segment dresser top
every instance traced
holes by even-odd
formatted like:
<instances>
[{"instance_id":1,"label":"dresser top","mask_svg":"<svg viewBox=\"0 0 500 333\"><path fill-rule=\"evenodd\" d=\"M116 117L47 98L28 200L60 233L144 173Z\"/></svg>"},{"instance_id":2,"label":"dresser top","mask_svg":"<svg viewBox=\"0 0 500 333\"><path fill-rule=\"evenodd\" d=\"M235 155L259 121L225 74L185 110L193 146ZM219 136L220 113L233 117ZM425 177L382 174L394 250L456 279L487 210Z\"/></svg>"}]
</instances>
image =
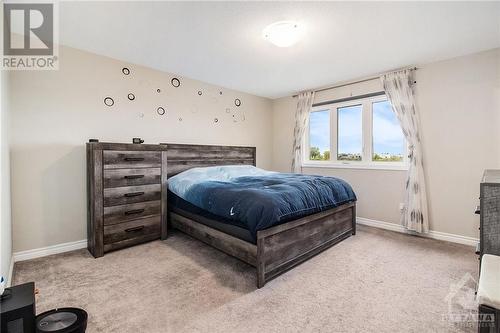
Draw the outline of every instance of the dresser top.
<instances>
[{"instance_id":1,"label":"dresser top","mask_svg":"<svg viewBox=\"0 0 500 333\"><path fill-rule=\"evenodd\" d=\"M485 169L483 176L482 183L496 183L500 184L500 170L488 169L486 171Z\"/></svg>"}]
</instances>

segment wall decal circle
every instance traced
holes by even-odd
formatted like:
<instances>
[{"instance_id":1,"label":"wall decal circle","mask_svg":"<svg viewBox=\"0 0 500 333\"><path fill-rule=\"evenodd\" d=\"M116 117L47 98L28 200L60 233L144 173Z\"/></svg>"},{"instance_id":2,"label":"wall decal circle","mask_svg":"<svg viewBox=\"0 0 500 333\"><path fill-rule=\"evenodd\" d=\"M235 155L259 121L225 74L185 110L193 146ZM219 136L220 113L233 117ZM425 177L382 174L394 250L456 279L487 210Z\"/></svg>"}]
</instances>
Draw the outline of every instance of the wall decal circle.
<instances>
[{"instance_id":1,"label":"wall decal circle","mask_svg":"<svg viewBox=\"0 0 500 333\"><path fill-rule=\"evenodd\" d=\"M179 79L177 78L172 78L171 81L172 86L176 87L176 88L180 87L181 84Z\"/></svg>"},{"instance_id":2,"label":"wall decal circle","mask_svg":"<svg viewBox=\"0 0 500 333\"><path fill-rule=\"evenodd\" d=\"M160 93L161 91L161 89L159 87L156 91L158 92L156 93Z\"/></svg>"},{"instance_id":3,"label":"wall decal circle","mask_svg":"<svg viewBox=\"0 0 500 333\"><path fill-rule=\"evenodd\" d=\"M198 91L198 95L201 96L203 94L202 91Z\"/></svg>"},{"instance_id":4,"label":"wall decal circle","mask_svg":"<svg viewBox=\"0 0 500 333\"><path fill-rule=\"evenodd\" d=\"M158 107L157 109L157 113L160 115L164 115L166 112L164 108L162 107Z\"/></svg>"},{"instance_id":5,"label":"wall decal circle","mask_svg":"<svg viewBox=\"0 0 500 333\"><path fill-rule=\"evenodd\" d=\"M136 100L135 99L135 95L133 93L129 93L127 96L130 101Z\"/></svg>"},{"instance_id":6,"label":"wall decal circle","mask_svg":"<svg viewBox=\"0 0 500 333\"><path fill-rule=\"evenodd\" d=\"M113 106L114 105L114 101L113 98L109 97L105 97L104 100L104 104L109 107Z\"/></svg>"},{"instance_id":7,"label":"wall decal circle","mask_svg":"<svg viewBox=\"0 0 500 333\"><path fill-rule=\"evenodd\" d=\"M181 122L184 120L182 119L184 118L180 117L177 119Z\"/></svg>"},{"instance_id":8,"label":"wall decal circle","mask_svg":"<svg viewBox=\"0 0 500 333\"><path fill-rule=\"evenodd\" d=\"M125 75L129 75L130 73L130 72L129 68L125 67L122 68L122 73Z\"/></svg>"},{"instance_id":9,"label":"wall decal circle","mask_svg":"<svg viewBox=\"0 0 500 333\"><path fill-rule=\"evenodd\" d=\"M219 122L218 118L214 118L214 123L218 123Z\"/></svg>"},{"instance_id":10,"label":"wall decal circle","mask_svg":"<svg viewBox=\"0 0 500 333\"><path fill-rule=\"evenodd\" d=\"M222 95L224 93L221 91L219 91L219 95Z\"/></svg>"},{"instance_id":11,"label":"wall decal circle","mask_svg":"<svg viewBox=\"0 0 500 333\"><path fill-rule=\"evenodd\" d=\"M239 99L235 99L235 101L234 102L237 107L241 106L241 100Z\"/></svg>"},{"instance_id":12,"label":"wall decal circle","mask_svg":"<svg viewBox=\"0 0 500 333\"><path fill-rule=\"evenodd\" d=\"M246 119L245 115L246 114L238 112L240 113L236 113L232 114L233 122L244 122Z\"/></svg>"}]
</instances>

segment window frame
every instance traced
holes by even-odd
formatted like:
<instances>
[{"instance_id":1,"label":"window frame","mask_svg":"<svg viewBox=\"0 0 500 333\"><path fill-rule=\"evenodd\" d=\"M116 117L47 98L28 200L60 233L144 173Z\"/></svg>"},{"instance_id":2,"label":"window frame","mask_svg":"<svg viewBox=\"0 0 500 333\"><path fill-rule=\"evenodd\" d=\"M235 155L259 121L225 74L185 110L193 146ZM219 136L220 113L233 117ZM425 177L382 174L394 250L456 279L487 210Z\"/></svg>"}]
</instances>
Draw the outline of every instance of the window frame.
<instances>
[{"instance_id":1,"label":"window frame","mask_svg":"<svg viewBox=\"0 0 500 333\"><path fill-rule=\"evenodd\" d=\"M405 138L405 148L403 154L403 161L399 162L379 161L373 161L373 148L374 144L373 135L373 103L387 101L385 94L380 96L370 97L342 102L312 107L310 113L315 112L328 110L330 113L330 160L325 161L313 160L309 160L310 152L310 142L309 138L310 132L310 125L308 117L307 128L304 138L304 153L302 167L338 168L353 169L370 169L393 170L408 170L408 145ZM338 160L338 109L344 107L362 105L362 161L354 161Z\"/></svg>"}]
</instances>

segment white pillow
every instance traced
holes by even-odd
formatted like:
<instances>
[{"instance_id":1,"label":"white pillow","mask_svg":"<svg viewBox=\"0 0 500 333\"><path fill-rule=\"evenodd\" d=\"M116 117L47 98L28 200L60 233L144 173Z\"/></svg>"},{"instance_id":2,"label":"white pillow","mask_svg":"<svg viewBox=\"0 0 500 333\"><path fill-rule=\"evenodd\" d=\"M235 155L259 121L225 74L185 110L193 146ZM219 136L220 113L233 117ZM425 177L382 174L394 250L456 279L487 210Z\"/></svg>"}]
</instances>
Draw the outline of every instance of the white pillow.
<instances>
[{"instance_id":1,"label":"white pillow","mask_svg":"<svg viewBox=\"0 0 500 333\"><path fill-rule=\"evenodd\" d=\"M273 172L264 170L248 165L230 165L226 166L200 167L190 169L168 179L168 189L183 199L185 194L192 186L198 183L208 181L212 181L229 182L236 178L246 176L260 176L275 173Z\"/></svg>"}]
</instances>

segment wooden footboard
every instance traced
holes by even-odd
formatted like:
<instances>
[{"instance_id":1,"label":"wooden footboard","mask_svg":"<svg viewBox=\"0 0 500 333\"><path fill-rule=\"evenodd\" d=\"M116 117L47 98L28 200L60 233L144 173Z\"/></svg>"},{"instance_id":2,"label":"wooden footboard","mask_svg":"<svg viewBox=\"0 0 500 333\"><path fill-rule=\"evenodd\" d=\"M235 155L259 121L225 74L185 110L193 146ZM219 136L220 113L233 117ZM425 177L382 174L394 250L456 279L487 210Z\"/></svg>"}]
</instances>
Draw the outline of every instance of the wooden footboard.
<instances>
[{"instance_id":1,"label":"wooden footboard","mask_svg":"<svg viewBox=\"0 0 500 333\"><path fill-rule=\"evenodd\" d=\"M258 288L262 287L266 282L281 274L326 249L355 233L355 203L350 203L333 209L312 215L264 230L257 232L257 266Z\"/></svg>"},{"instance_id":2,"label":"wooden footboard","mask_svg":"<svg viewBox=\"0 0 500 333\"><path fill-rule=\"evenodd\" d=\"M257 268L257 285L260 289L265 283L315 255L348 237L356 232L356 222L355 201L326 211L311 215L257 232L257 245L249 243L200 223L206 217L197 217L190 214L189 218L184 215L182 210L174 208L170 213L170 225L200 240Z\"/></svg>"}]
</instances>

